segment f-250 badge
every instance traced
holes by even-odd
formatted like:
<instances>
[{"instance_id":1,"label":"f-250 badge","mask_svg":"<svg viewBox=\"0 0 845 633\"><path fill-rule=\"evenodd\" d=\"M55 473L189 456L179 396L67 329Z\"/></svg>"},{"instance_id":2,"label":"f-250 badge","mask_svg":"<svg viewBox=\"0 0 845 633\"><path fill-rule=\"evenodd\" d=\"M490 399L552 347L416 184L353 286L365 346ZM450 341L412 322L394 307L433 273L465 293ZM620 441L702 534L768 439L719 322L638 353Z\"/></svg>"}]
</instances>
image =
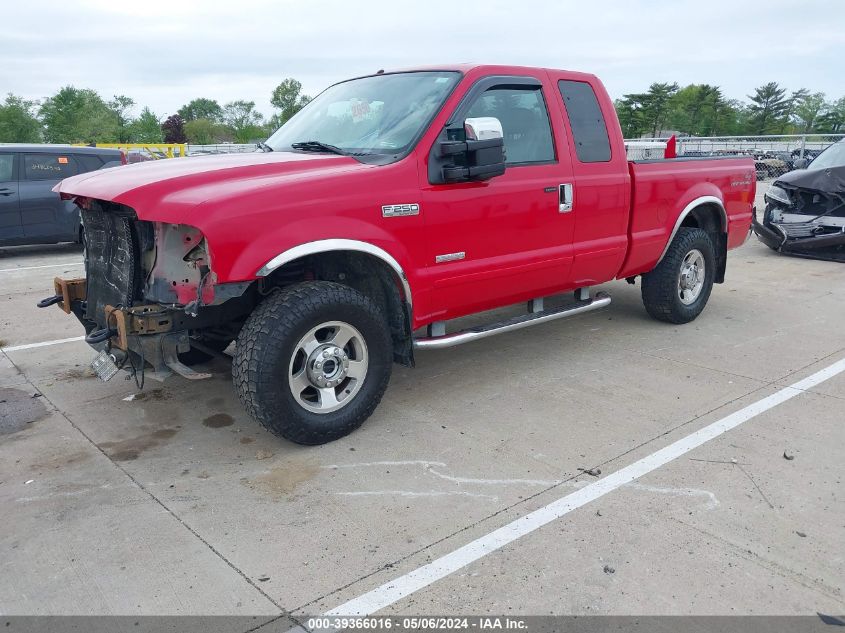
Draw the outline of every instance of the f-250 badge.
<instances>
[{"instance_id":1,"label":"f-250 badge","mask_svg":"<svg viewBox=\"0 0 845 633\"><path fill-rule=\"evenodd\" d=\"M418 215L420 211L420 206L416 203L411 203L407 204L402 204L382 205L382 211L383 217L393 217Z\"/></svg>"}]
</instances>

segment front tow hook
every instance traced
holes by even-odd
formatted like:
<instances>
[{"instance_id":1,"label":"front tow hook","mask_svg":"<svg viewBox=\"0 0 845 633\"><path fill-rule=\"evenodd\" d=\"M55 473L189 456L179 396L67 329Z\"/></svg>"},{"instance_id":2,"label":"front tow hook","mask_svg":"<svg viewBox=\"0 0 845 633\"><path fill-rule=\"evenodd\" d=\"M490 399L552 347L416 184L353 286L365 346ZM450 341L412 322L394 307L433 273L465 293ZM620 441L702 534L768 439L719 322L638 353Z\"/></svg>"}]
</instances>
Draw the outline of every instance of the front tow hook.
<instances>
[{"instance_id":1,"label":"front tow hook","mask_svg":"<svg viewBox=\"0 0 845 633\"><path fill-rule=\"evenodd\" d=\"M105 328L93 331L86 335L85 342L91 345L102 343L117 335L118 331L113 328Z\"/></svg>"},{"instance_id":2,"label":"front tow hook","mask_svg":"<svg viewBox=\"0 0 845 633\"><path fill-rule=\"evenodd\" d=\"M41 308L45 308L57 304L63 300L63 295L55 295L50 297L43 299L37 303L37 307Z\"/></svg>"}]
</instances>

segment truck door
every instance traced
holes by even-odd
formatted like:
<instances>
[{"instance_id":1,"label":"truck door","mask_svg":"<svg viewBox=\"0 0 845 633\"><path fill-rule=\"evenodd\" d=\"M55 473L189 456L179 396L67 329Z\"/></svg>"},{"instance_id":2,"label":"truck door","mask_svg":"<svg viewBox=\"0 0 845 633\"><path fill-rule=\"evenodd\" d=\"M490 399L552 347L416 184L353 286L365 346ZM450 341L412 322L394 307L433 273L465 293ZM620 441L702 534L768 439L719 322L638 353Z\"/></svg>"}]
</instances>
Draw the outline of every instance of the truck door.
<instances>
[{"instance_id":1,"label":"truck door","mask_svg":"<svg viewBox=\"0 0 845 633\"><path fill-rule=\"evenodd\" d=\"M471 87L450 118L441 138L453 138L463 132L465 119L475 117L494 117L500 121L503 129L507 168L504 174L483 182L431 184L431 179L423 169L421 207L426 225L428 259L426 271L431 283L431 316L439 320L488 309L554 293L567 283L572 259L573 222L570 214L560 211L560 185L572 181L569 151L560 148L560 122L550 115L549 101L552 97L539 77L484 77Z\"/></svg>"},{"instance_id":2,"label":"truck door","mask_svg":"<svg viewBox=\"0 0 845 633\"><path fill-rule=\"evenodd\" d=\"M71 201L63 201L52 189L60 180L79 173L77 160L71 155L54 153L28 153L23 155L20 183L20 207L24 236L34 242L69 241L76 239L79 225L77 209Z\"/></svg>"},{"instance_id":3,"label":"truck door","mask_svg":"<svg viewBox=\"0 0 845 633\"><path fill-rule=\"evenodd\" d=\"M610 135L605 121L613 121L615 114L602 108L612 108L611 102L600 83L586 80L556 77L559 104L563 106L564 122L569 129L571 159L574 179L572 213L575 224L572 281L578 287L594 285L612 280L622 267L627 251L630 208L630 179L625 151L620 137Z\"/></svg>"},{"instance_id":4,"label":"truck door","mask_svg":"<svg viewBox=\"0 0 845 633\"><path fill-rule=\"evenodd\" d=\"M19 241L23 234L19 204L19 187L17 177L17 154L3 151L0 155L0 243Z\"/></svg>"}]
</instances>

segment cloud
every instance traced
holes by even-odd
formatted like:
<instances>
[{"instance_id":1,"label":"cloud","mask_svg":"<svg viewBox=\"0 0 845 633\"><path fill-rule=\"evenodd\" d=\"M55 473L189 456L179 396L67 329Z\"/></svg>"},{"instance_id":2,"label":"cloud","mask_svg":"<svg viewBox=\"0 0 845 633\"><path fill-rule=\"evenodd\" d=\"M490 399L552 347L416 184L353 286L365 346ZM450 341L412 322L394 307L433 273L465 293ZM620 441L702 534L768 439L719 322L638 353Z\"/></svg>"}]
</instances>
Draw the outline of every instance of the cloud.
<instances>
[{"instance_id":1,"label":"cloud","mask_svg":"<svg viewBox=\"0 0 845 633\"><path fill-rule=\"evenodd\" d=\"M297 77L311 95L337 80L377 70L443 62L470 61L535 65L593 72L603 78L612 96L645 89L653 81L703 82L721 85L729 98L744 98L754 87L775 79L790 89L806 87L838 98L845 93L839 65L845 39L844 20L839 0L805 0L798 12L793 1L773 0L738 3L733 0L630 0L624 3L547 0L523 1L483 0L413 2L378 0L359 2L332 0L306 2L269 0L216 1L148 0L142 3L125 0L82 0L76 3L50 0L6 5L0 29L0 90L42 99L66 84L94 88L104 95L126 94L160 114L169 114L194 97L205 96L224 102L236 99L253 100L267 114L271 90L283 77Z\"/></svg>"}]
</instances>

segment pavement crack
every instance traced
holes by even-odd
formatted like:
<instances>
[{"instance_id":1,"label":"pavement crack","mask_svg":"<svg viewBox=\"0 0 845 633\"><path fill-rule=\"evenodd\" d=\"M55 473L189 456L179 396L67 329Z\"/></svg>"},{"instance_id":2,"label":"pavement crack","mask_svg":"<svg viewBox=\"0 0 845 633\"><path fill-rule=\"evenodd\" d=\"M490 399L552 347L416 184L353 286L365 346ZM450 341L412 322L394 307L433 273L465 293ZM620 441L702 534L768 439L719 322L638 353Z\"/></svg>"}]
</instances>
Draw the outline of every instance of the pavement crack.
<instances>
[{"instance_id":1,"label":"pavement crack","mask_svg":"<svg viewBox=\"0 0 845 633\"><path fill-rule=\"evenodd\" d=\"M645 351L629 348L629 351L660 360L666 361L713 372L728 376L761 382L767 382L759 378L711 367L688 361L680 360Z\"/></svg>"},{"instance_id":2,"label":"pavement crack","mask_svg":"<svg viewBox=\"0 0 845 633\"><path fill-rule=\"evenodd\" d=\"M822 582L808 577L781 564L766 558L750 549L726 539L703 528L691 524L675 517L670 517L671 520L688 529L719 542L739 557L763 568L772 573L785 579L793 581L810 590L838 601L842 599L841 591Z\"/></svg>"}]
</instances>

